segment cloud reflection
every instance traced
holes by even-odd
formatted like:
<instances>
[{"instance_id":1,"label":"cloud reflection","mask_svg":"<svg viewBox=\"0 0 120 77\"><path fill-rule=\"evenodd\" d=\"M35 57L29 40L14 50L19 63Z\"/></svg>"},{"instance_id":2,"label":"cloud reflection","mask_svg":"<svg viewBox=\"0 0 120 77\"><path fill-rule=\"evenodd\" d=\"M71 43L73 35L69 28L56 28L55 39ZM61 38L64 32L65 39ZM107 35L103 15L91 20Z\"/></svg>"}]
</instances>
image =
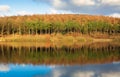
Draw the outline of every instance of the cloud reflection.
<instances>
[{"instance_id":1,"label":"cloud reflection","mask_svg":"<svg viewBox=\"0 0 120 77\"><path fill-rule=\"evenodd\" d=\"M74 73L72 77L93 77L94 76L94 72L78 72Z\"/></svg>"},{"instance_id":2,"label":"cloud reflection","mask_svg":"<svg viewBox=\"0 0 120 77\"><path fill-rule=\"evenodd\" d=\"M17 65L15 64L3 65L5 64L0 64L0 77L2 76L7 77L13 77L13 75L17 77L119 77L120 75L120 63L112 63L110 64L104 64L88 65L80 65L76 66L78 65L71 66L67 65L69 66L59 65L38 65L22 64L19 65L18 63ZM7 71L5 74L4 71Z\"/></svg>"},{"instance_id":3,"label":"cloud reflection","mask_svg":"<svg viewBox=\"0 0 120 77\"><path fill-rule=\"evenodd\" d=\"M8 72L10 69L8 65L0 64L0 72Z\"/></svg>"},{"instance_id":4,"label":"cloud reflection","mask_svg":"<svg viewBox=\"0 0 120 77\"><path fill-rule=\"evenodd\" d=\"M111 72L107 73L104 73L100 76L103 77L120 77L120 72Z\"/></svg>"},{"instance_id":5,"label":"cloud reflection","mask_svg":"<svg viewBox=\"0 0 120 77\"><path fill-rule=\"evenodd\" d=\"M119 63L117 64L107 64L95 65L91 65L77 66L54 66L54 67L50 73L48 73L50 74L43 77L49 77L47 76L52 77L119 77L120 75L120 64ZM37 76L40 77L42 76Z\"/></svg>"}]
</instances>

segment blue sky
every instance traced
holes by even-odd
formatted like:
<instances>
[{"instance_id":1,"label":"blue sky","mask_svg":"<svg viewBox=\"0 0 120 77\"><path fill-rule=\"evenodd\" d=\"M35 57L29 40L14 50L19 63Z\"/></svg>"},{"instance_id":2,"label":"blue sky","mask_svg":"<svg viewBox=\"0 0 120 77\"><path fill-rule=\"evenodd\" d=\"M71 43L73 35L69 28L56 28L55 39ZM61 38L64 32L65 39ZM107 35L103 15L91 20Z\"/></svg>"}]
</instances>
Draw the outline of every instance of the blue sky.
<instances>
[{"instance_id":1,"label":"blue sky","mask_svg":"<svg viewBox=\"0 0 120 77\"><path fill-rule=\"evenodd\" d=\"M0 0L0 16L4 16L19 15L24 15L41 14L54 14L59 13L57 14L70 13L75 13L84 14L101 15L108 15L116 17L120 17L120 0Z\"/></svg>"},{"instance_id":2,"label":"blue sky","mask_svg":"<svg viewBox=\"0 0 120 77\"><path fill-rule=\"evenodd\" d=\"M21 15L24 14L22 15L27 14L43 14L48 12L48 10L49 6L47 4L43 3L39 3L35 2L32 0L0 0L0 6L4 8L2 9L7 9L5 10L0 10L0 14L3 15L19 15L19 14Z\"/></svg>"}]
</instances>

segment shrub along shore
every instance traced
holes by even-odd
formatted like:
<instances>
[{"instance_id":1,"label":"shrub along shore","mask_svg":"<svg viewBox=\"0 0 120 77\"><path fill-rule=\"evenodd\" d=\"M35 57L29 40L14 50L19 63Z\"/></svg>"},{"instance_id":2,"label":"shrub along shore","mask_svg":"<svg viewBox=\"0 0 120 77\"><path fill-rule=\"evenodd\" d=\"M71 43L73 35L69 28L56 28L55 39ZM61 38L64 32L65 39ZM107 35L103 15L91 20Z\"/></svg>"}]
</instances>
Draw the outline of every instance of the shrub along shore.
<instances>
[{"instance_id":1,"label":"shrub along shore","mask_svg":"<svg viewBox=\"0 0 120 77\"><path fill-rule=\"evenodd\" d=\"M9 35L2 37L0 37L0 42L39 42L46 43L47 42L56 43L54 42L59 43L72 43L83 42L87 42L85 43L90 42L110 42L115 41L120 42L120 36L108 36L106 35L105 37L105 34L103 38L102 36L104 35L101 35L99 39L99 37L84 35L77 35L77 36L69 34L65 35L59 34L55 34L57 35L53 34L49 35L50 34L45 34L43 35L11 35L7 36Z\"/></svg>"}]
</instances>

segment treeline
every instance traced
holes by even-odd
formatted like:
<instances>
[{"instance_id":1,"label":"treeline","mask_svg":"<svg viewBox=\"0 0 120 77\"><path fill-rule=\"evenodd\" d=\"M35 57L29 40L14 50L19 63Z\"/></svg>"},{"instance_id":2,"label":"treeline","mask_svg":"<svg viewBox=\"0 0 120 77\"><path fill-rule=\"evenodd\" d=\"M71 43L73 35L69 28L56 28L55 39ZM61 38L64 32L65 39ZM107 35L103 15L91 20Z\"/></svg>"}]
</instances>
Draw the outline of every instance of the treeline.
<instances>
[{"instance_id":1,"label":"treeline","mask_svg":"<svg viewBox=\"0 0 120 77\"><path fill-rule=\"evenodd\" d=\"M105 17L101 16L78 15L34 15L32 16L20 16L6 17L0 18L0 33L1 37L3 35L17 34L22 35L27 34L31 35L44 34L61 33L63 34L70 33L74 33L89 34L89 35L93 33L99 32L100 33L112 35L110 34L116 34L120 33L120 19L116 18Z\"/></svg>"}]
</instances>

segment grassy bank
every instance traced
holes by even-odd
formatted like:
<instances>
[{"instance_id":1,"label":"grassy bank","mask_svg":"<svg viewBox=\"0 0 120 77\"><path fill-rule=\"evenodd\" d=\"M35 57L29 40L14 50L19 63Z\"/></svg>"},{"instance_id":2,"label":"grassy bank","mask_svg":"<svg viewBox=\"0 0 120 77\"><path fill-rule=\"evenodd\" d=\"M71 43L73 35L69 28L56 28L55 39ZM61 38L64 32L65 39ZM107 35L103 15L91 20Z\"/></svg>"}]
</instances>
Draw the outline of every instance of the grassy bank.
<instances>
[{"instance_id":1,"label":"grassy bank","mask_svg":"<svg viewBox=\"0 0 120 77\"><path fill-rule=\"evenodd\" d=\"M11 35L7 36L9 35L1 37L0 36L0 41L3 42L46 42L50 43L48 42L61 43L66 43L81 42L95 42L93 41L97 42L95 41L99 42L100 40L100 42L109 41L120 41L120 36L118 35L119 36L114 35L116 36L107 36L104 38L99 38L91 36L85 35L80 35L80 34L76 36L75 36L68 34L64 35L60 34L54 34L48 35L50 34L45 34L43 35Z\"/></svg>"}]
</instances>

